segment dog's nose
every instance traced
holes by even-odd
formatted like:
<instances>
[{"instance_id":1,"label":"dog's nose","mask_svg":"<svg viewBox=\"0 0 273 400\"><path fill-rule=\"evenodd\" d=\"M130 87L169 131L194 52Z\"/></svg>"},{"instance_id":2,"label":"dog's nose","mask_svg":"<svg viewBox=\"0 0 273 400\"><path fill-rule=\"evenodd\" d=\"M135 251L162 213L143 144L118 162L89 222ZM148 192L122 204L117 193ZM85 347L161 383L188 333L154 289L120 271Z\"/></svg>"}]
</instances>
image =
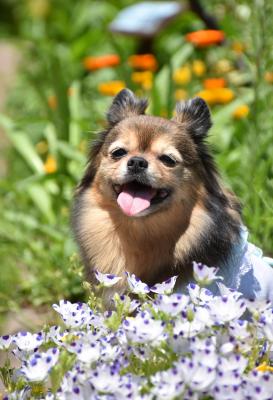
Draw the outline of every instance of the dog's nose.
<instances>
[{"instance_id":1,"label":"dog's nose","mask_svg":"<svg viewBox=\"0 0 273 400\"><path fill-rule=\"evenodd\" d=\"M135 157L130 158L127 164L128 170L135 173L140 172L144 172L142 171L148 168L148 164L147 160L142 157L135 156Z\"/></svg>"}]
</instances>

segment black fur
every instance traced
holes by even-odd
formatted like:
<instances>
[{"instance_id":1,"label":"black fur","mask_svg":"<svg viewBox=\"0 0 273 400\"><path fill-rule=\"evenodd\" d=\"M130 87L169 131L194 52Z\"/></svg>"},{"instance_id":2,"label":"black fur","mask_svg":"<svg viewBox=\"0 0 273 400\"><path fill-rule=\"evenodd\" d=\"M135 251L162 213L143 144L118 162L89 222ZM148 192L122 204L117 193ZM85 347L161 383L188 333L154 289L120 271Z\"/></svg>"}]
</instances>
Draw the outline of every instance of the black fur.
<instances>
[{"instance_id":1,"label":"black fur","mask_svg":"<svg viewBox=\"0 0 273 400\"><path fill-rule=\"evenodd\" d=\"M187 130L192 137L195 143L198 144L202 141L207 134L209 129L212 125L210 113L209 109L205 101L199 97L194 98L185 102L178 102L176 106L176 120L183 125L185 124Z\"/></svg>"},{"instance_id":2,"label":"black fur","mask_svg":"<svg viewBox=\"0 0 273 400\"><path fill-rule=\"evenodd\" d=\"M144 114L147 107L148 103L146 99L137 99L131 91L127 89L123 89L123 90L119 92L117 96L115 97L113 102L107 114L107 119L110 126L111 127L115 125L122 120L131 116Z\"/></svg>"}]
</instances>

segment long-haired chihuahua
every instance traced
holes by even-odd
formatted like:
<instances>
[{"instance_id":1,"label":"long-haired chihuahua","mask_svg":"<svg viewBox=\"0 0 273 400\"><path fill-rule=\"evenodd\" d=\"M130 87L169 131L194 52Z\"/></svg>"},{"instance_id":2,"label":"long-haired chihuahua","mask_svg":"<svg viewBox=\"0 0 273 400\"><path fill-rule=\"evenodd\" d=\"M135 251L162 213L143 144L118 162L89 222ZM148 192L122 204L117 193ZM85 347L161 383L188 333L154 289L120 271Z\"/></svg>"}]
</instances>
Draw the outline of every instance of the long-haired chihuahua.
<instances>
[{"instance_id":1,"label":"long-haired chihuahua","mask_svg":"<svg viewBox=\"0 0 273 400\"><path fill-rule=\"evenodd\" d=\"M73 228L90 280L94 267L103 273L112 273L124 277L125 270L134 274L150 285L164 280L176 274L183 283L191 277L193 260L210 266L221 266L229 256L234 244L239 241L241 222L240 205L235 196L222 185L206 140L207 134L211 124L210 112L204 100L197 98L176 104L175 118L169 120L164 118L146 115L147 101L136 98L130 90L124 89L115 97L107 115L107 128L99 134L92 146L89 162L84 175L76 191L73 210ZM126 278L120 281L119 291L124 290Z\"/></svg>"}]
</instances>

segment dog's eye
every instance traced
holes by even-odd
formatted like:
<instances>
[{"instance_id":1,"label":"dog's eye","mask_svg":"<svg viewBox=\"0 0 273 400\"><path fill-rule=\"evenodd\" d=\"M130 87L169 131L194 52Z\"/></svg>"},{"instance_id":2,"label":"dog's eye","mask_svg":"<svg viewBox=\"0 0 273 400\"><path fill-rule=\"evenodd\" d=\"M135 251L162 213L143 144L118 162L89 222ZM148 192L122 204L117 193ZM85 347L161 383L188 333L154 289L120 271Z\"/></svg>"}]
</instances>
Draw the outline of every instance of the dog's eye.
<instances>
[{"instance_id":1,"label":"dog's eye","mask_svg":"<svg viewBox=\"0 0 273 400\"><path fill-rule=\"evenodd\" d=\"M117 159L118 159L126 155L127 153L128 152L124 149L122 148L118 148L114 150L111 153L112 158Z\"/></svg>"},{"instance_id":2,"label":"dog's eye","mask_svg":"<svg viewBox=\"0 0 273 400\"><path fill-rule=\"evenodd\" d=\"M176 164L177 163L175 159L167 155L161 155L159 158L160 161L164 164L169 167L174 167Z\"/></svg>"}]
</instances>

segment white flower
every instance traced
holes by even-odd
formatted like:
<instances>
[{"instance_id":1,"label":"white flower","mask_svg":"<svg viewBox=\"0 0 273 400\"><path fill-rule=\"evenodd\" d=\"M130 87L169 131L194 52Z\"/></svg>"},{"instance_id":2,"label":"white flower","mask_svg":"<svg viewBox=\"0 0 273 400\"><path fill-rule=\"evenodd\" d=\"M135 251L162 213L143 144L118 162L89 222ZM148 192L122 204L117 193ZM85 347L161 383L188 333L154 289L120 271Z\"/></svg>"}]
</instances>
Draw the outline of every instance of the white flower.
<instances>
[{"instance_id":1,"label":"white flower","mask_svg":"<svg viewBox=\"0 0 273 400\"><path fill-rule=\"evenodd\" d=\"M261 327L264 334L269 342L273 343L273 309L269 309L265 311L264 311L259 321L260 323L260 327Z\"/></svg>"},{"instance_id":2,"label":"white flower","mask_svg":"<svg viewBox=\"0 0 273 400\"><path fill-rule=\"evenodd\" d=\"M41 345L43 344L45 336L44 333L40 332L36 334L32 334L29 332L22 331L17 334L13 336L13 341L17 346L20 351L26 352L30 352L37 348Z\"/></svg>"},{"instance_id":3,"label":"white flower","mask_svg":"<svg viewBox=\"0 0 273 400\"><path fill-rule=\"evenodd\" d=\"M178 370L178 373L182 374L184 381L191 389L199 392L207 390L211 386L215 379L216 375L216 370L212 368L207 367L187 357L182 358L175 364Z\"/></svg>"},{"instance_id":4,"label":"white flower","mask_svg":"<svg viewBox=\"0 0 273 400\"><path fill-rule=\"evenodd\" d=\"M246 309L246 304L244 299L240 299L236 300L232 295L228 296L217 296L212 299L210 303L207 304L207 308L209 309L211 315L215 322L222 324L240 318Z\"/></svg>"},{"instance_id":5,"label":"white flower","mask_svg":"<svg viewBox=\"0 0 273 400\"><path fill-rule=\"evenodd\" d=\"M93 314L91 310L87 304L81 303L72 303L66 300L61 300L59 305L53 303L53 309L61 315L64 322L67 327L73 328L87 325L91 321Z\"/></svg>"},{"instance_id":6,"label":"white flower","mask_svg":"<svg viewBox=\"0 0 273 400\"><path fill-rule=\"evenodd\" d=\"M99 270L94 270L94 273L98 281L105 287L110 287L114 285L119 281L123 278L117 276L113 274L104 274L98 271Z\"/></svg>"},{"instance_id":7,"label":"white flower","mask_svg":"<svg viewBox=\"0 0 273 400\"><path fill-rule=\"evenodd\" d=\"M247 376L247 380L244 391L245 395L245 396L249 396L250 392L251 393L253 397L251 398L259 400L263 399L264 400L268 400L273 398L273 374L265 373L254 370Z\"/></svg>"},{"instance_id":8,"label":"white flower","mask_svg":"<svg viewBox=\"0 0 273 400\"><path fill-rule=\"evenodd\" d=\"M168 294L172 293L174 287L178 276L174 276L161 283L158 283L151 287L150 290L151 291L158 294Z\"/></svg>"},{"instance_id":9,"label":"white flower","mask_svg":"<svg viewBox=\"0 0 273 400\"><path fill-rule=\"evenodd\" d=\"M137 314L135 318L127 317L123 323L123 327L126 333L127 338L133 342L142 343L155 341L157 339L163 334L165 324L161 321L153 319L149 313L147 311L141 312Z\"/></svg>"},{"instance_id":10,"label":"white flower","mask_svg":"<svg viewBox=\"0 0 273 400\"><path fill-rule=\"evenodd\" d=\"M220 268L217 268L209 267L203 264L199 263L193 262L193 275L195 280L202 286L206 286L210 284L215 280L220 280L224 278L216 275L219 269Z\"/></svg>"},{"instance_id":11,"label":"white flower","mask_svg":"<svg viewBox=\"0 0 273 400\"><path fill-rule=\"evenodd\" d=\"M159 400L172 400L177 397L181 395L183 391L184 393L185 387L182 375L178 373L177 367L175 367L168 370L164 371L157 372L156 374L151 377L151 381L154 386L151 391L155 398Z\"/></svg>"},{"instance_id":12,"label":"white flower","mask_svg":"<svg viewBox=\"0 0 273 400\"><path fill-rule=\"evenodd\" d=\"M270 300L262 299L246 299L246 302L247 308L254 317L254 318L259 319L260 315L266 310L270 309L272 306L271 302Z\"/></svg>"},{"instance_id":13,"label":"white flower","mask_svg":"<svg viewBox=\"0 0 273 400\"><path fill-rule=\"evenodd\" d=\"M26 377L28 381L35 382L39 382L45 380L49 372L53 366L57 363L59 356L59 351L57 348L53 348L41 353L36 353L32 356L30 358L26 363L21 369L21 371Z\"/></svg>"},{"instance_id":14,"label":"white flower","mask_svg":"<svg viewBox=\"0 0 273 400\"><path fill-rule=\"evenodd\" d=\"M0 350L8 349L10 346L13 340L13 335L3 335L5 336L0 336Z\"/></svg>"},{"instance_id":15,"label":"white flower","mask_svg":"<svg viewBox=\"0 0 273 400\"><path fill-rule=\"evenodd\" d=\"M162 311L167 314L174 316L185 309L189 302L189 296L182 294L175 293L171 295L160 295L155 302L156 305L158 310Z\"/></svg>"},{"instance_id":16,"label":"white flower","mask_svg":"<svg viewBox=\"0 0 273 400\"><path fill-rule=\"evenodd\" d=\"M228 372L228 371L232 372L236 372L240 374L241 375L245 370L247 366L248 362L247 358L242 355L238 354L232 354L226 357L221 357L219 358L218 367L218 371L221 371L223 374Z\"/></svg>"},{"instance_id":17,"label":"white flower","mask_svg":"<svg viewBox=\"0 0 273 400\"><path fill-rule=\"evenodd\" d=\"M126 295L119 295L116 293L114 297L114 302L117 307L117 305L120 301L121 302L125 305L125 309L127 309L129 313L131 313L137 309L141 304L139 300L134 299L130 299L130 297ZM117 299L116 297L117 295Z\"/></svg>"},{"instance_id":18,"label":"white flower","mask_svg":"<svg viewBox=\"0 0 273 400\"><path fill-rule=\"evenodd\" d=\"M90 343L83 341L75 341L66 346L67 350L77 355L77 360L78 360L83 363L89 364L89 365L93 362L98 360L100 357L100 344L98 343Z\"/></svg>"},{"instance_id":19,"label":"white flower","mask_svg":"<svg viewBox=\"0 0 273 400\"><path fill-rule=\"evenodd\" d=\"M244 340L250 337L251 335L249 328L249 322L245 320L234 320L236 321L231 321L228 327L228 328L230 335L234 337L238 340Z\"/></svg>"},{"instance_id":20,"label":"white flower","mask_svg":"<svg viewBox=\"0 0 273 400\"><path fill-rule=\"evenodd\" d=\"M198 304L205 304L209 302L210 302L213 297L213 296L212 292L208 289L206 288L202 288L198 285L194 283L191 283L187 285L187 289L190 297L193 303Z\"/></svg>"},{"instance_id":21,"label":"white flower","mask_svg":"<svg viewBox=\"0 0 273 400\"><path fill-rule=\"evenodd\" d=\"M130 275L127 271L126 273L127 277L127 281L131 292L137 294L145 294L149 293L150 289L149 289L148 285L143 282L137 277L133 274Z\"/></svg>"},{"instance_id":22,"label":"white flower","mask_svg":"<svg viewBox=\"0 0 273 400\"><path fill-rule=\"evenodd\" d=\"M216 352L216 342L215 338L208 338L200 339L196 337L191 339L190 348L192 352L192 359L194 362L206 367L210 368L214 368L217 366L218 362L218 356Z\"/></svg>"},{"instance_id":23,"label":"white flower","mask_svg":"<svg viewBox=\"0 0 273 400\"><path fill-rule=\"evenodd\" d=\"M241 380L239 384L236 385L232 375L230 381L232 381L233 379L233 383L222 385L216 381L216 383L210 391L212 395L214 400L240 400L253 399L253 397L246 397L245 395L243 386L241 382ZM250 391L248 395L251 393Z\"/></svg>"},{"instance_id":24,"label":"white flower","mask_svg":"<svg viewBox=\"0 0 273 400\"><path fill-rule=\"evenodd\" d=\"M120 376L118 372L115 368L111 367L106 364L104 364L98 367L97 367L95 371L91 374L90 380L93 385L98 392L115 393L119 388L119 387L121 380Z\"/></svg>"},{"instance_id":25,"label":"white flower","mask_svg":"<svg viewBox=\"0 0 273 400\"><path fill-rule=\"evenodd\" d=\"M178 336L182 336L184 338L191 338L204 331L206 327L205 321L201 321L193 310L191 310L186 313L182 312L182 318L176 319L173 325L173 330L174 338L175 340ZM190 317L187 315L190 311Z\"/></svg>"},{"instance_id":26,"label":"white flower","mask_svg":"<svg viewBox=\"0 0 273 400\"><path fill-rule=\"evenodd\" d=\"M237 300L238 299L242 296L242 293L230 288L229 288L222 283L220 282L218 282L217 285L219 289L220 295L223 296L230 296Z\"/></svg>"},{"instance_id":27,"label":"white flower","mask_svg":"<svg viewBox=\"0 0 273 400\"><path fill-rule=\"evenodd\" d=\"M220 346L219 351L222 355L227 355L231 353L233 350L234 352L235 344L230 341L224 343Z\"/></svg>"}]
</instances>

